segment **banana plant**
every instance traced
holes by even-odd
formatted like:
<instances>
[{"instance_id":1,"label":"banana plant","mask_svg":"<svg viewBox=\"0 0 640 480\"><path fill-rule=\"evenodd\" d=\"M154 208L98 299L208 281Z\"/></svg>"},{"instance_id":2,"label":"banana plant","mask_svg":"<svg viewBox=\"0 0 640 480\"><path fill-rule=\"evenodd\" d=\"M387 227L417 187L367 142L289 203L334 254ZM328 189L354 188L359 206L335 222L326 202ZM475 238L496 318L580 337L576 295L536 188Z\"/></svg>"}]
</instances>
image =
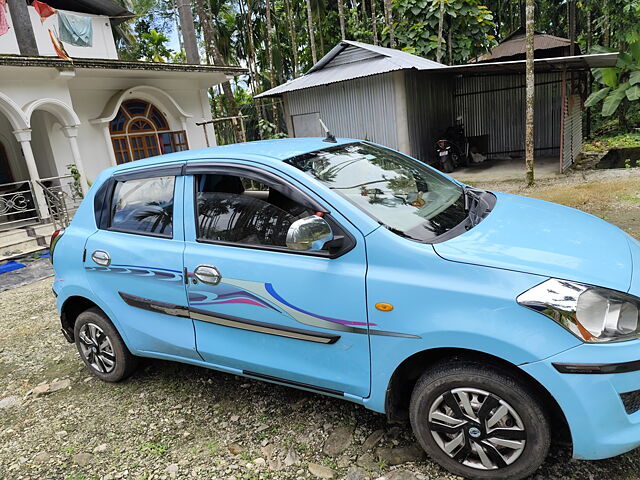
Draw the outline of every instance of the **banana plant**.
<instances>
[{"instance_id":1,"label":"banana plant","mask_svg":"<svg viewBox=\"0 0 640 480\"><path fill-rule=\"evenodd\" d=\"M620 53L615 67L605 68L597 68L592 70L595 80L603 87L590 95L585 102L585 107L592 107L602 102L602 108L601 112L604 117L609 117L617 112L621 117L622 124L624 121L624 113L627 102L637 102L640 98L640 40L629 45L629 52ZM610 51L601 48L600 52Z\"/></svg>"}]
</instances>

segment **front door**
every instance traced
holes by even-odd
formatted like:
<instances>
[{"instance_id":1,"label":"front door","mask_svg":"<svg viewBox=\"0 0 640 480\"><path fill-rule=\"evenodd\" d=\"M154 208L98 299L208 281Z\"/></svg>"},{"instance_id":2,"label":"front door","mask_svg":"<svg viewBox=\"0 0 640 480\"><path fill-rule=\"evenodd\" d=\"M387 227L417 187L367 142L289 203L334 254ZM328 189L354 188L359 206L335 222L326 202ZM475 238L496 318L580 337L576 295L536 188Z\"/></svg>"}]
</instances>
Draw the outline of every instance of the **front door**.
<instances>
[{"instance_id":1,"label":"front door","mask_svg":"<svg viewBox=\"0 0 640 480\"><path fill-rule=\"evenodd\" d=\"M186 293L182 265L182 256L184 248L182 222L183 176L163 176L131 179L121 178L107 185L104 198L109 207L105 208L98 231L89 237L86 244L85 269L91 288L113 310L114 322L134 353L171 358L199 359L196 349L192 322L186 309Z\"/></svg>"},{"instance_id":2,"label":"front door","mask_svg":"<svg viewBox=\"0 0 640 480\"><path fill-rule=\"evenodd\" d=\"M187 194L185 198L185 245L184 264L188 272L188 302L195 328L198 352L207 362L241 370L247 375L310 388L332 394L365 397L369 394L370 371L368 329L365 296L366 257L363 236L336 213L324 215L335 231L348 225L354 248L334 259L325 252L310 254L287 249L285 242L286 232L293 221L315 213L317 206L299 187L282 182L274 172L213 167L185 178Z\"/></svg>"}]
</instances>

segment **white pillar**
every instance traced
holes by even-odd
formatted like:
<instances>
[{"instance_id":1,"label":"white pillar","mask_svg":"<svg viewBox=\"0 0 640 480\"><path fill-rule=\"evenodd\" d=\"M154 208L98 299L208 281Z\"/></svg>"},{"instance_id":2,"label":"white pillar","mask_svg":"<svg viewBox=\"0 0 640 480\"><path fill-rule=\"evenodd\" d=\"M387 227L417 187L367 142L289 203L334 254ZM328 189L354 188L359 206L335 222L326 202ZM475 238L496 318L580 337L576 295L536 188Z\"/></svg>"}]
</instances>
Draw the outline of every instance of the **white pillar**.
<instances>
[{"instance_id":1,"label":"white pillar","mask_svg":"<svg viewBox=\"0 0 640 480\"><path fill-rule=\"evenodd\" d=\"M112 166L117 166L117 162L112 141L111 136L109 129L109 123L107 122L102 125L103 136L105 140L105 146L109 155L111 162Z\"/></svg>"},{"instance_id":2,"label":"white pillar","mask_svg":"<svg viewBox=\"0 0 640 480\"><path fill-rule=\"evenodd\" d=\"M40 179L34 155L31 146L31 129L25 129L21 130L17 130L13 132L15 137L20 144L27 167L35 196L36 207L42 220L48 219L50 215L47 206L43 191L36 181Z\"/></svg>"},{"instance_id":3,"label":"white pillar","mask_svg":"<svg viewBox=\"0 0 640 480\"><path fill-rule=\"evenodd\" d=\"M72 126L68 127L63 127L63 132L65 136L69 141L73 159L81 178L80 183L83 194L86 195L88 191L88 181L82 161L77 141L78 130L78 126Z\"/></svg>"}]
</instances>

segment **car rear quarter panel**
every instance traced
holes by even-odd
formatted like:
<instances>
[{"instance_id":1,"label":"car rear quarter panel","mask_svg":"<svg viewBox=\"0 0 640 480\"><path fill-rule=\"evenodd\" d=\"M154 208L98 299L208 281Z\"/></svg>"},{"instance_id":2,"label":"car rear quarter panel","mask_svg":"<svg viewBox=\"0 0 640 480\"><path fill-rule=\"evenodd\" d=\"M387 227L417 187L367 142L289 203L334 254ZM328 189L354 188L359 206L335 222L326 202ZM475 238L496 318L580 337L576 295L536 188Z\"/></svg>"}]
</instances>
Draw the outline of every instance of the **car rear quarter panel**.
<instances>
[{"instance_id":1,"label":"car rear quarter panel","mask_svg":"<svg viewBox=\"0 0 640 480\"><path fill-rule=\"evenodd\" d=\"M367 286L369 322L377 326L371 327L372 395L365 403L371 409L382 412L384 408L386 391L393 372L405 359L418 352L435 348L457 348L478 351L498 357L516 365L540 360L580 344L576 338L550 319L518 305L515 300L520 293L544 281L546 277L449 261L440 258L431 246L404 239L381 227L367 236L368 269ZM375 329L417 335L419 339L376 335ZM379 302L386 302L395 306L391 312L379 311L373 306Z\"/></svg>"}]
</instances>

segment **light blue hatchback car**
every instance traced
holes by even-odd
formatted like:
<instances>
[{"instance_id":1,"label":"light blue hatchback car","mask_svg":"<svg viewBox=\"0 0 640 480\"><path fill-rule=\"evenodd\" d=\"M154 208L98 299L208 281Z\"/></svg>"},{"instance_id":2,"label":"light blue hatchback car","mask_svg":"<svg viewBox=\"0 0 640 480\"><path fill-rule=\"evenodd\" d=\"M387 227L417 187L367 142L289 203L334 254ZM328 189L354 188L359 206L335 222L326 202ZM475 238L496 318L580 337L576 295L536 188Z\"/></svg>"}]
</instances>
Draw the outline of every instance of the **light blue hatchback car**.
<instances>
[{"instance_id":1,"label":"light blue hatchback car","mask_svg":"<svg viewBox=\"0 0 640 480\"><path fill-rule=\"evenodd\" d=\"M462 184L403 154L360 140L287 139L242 144L178 153L130 163L102 171L68 228L53 235L52 254L56 275L54 288L65 338L75 343L89 370L104 381L118 381L133 373L137 356L174 360L347 399L397 420L409 419L418 441L433 459L455 474L476 479L518 479L533 473L546 458L552 436L570 441L575 459L603 459L640 446L640 244L614 226L585 213L543 201L480 190Z\"/></svg>"}]
</instances>

